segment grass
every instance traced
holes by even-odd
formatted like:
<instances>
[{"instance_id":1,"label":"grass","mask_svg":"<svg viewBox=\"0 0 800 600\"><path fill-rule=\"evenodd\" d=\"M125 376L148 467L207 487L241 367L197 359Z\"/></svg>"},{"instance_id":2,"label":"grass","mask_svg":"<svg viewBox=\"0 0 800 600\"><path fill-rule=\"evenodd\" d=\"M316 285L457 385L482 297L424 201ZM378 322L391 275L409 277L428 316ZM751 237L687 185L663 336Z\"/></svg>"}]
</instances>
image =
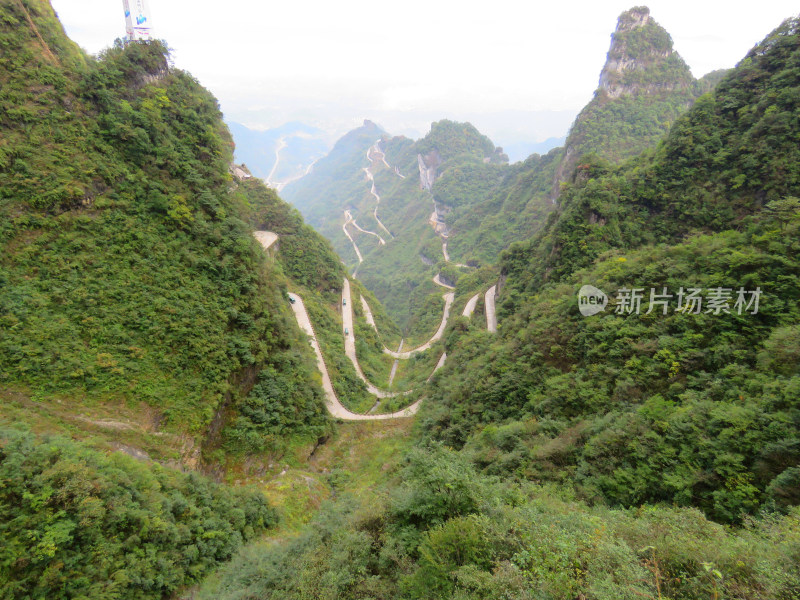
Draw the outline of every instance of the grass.
<instances>
[{"instance_id":1,"label":"grass","mask_svg":"<svg viewBox=\"0 0 800 600\"><path fill-rule=\"evenodd\" d=\"M405 450L411 446L410 432L413 425L413 419L401 419L390 421L366 422L349 422L338 425L333 435L323 443L314 447L309 456L308 447L296 448L295 455L287 455L284 461L274 465L271 474L257 478L264 492L272 504L277 507L281 518L278 528L271 532L270 539L294 535L310 520L324 501L338 494L349 493L362 497L376 493L376 487L394 470Z\"/></svg>"},{"instance_id":2,"label":"grass","mask_svg":"<svg viewBox=\"0 0 800 600\"><path fill-rule=\"evenodd\" d=\"M24 423L36 434L60 434L86 441L98 448L109 450L119 450L131 454L143 452L152 459L170 465L196 466L199 454L195 454L195 444L192 436L159 431L159 413L144 403L121 402L111 399L104 401L60 395L37 395L22 387L0 389L0 402L4 408L0 416L0 425Z\"/></svg>"}]
</instances>

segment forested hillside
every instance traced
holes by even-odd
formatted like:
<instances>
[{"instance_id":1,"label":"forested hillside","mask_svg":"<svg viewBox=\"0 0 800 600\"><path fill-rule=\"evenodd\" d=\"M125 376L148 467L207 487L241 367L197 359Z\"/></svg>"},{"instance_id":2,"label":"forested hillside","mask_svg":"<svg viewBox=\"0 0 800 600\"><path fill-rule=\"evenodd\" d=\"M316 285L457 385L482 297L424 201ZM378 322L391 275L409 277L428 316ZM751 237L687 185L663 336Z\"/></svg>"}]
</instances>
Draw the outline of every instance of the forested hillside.
<instances>
[{"instance_id":1,"label":"forested hillside","mask_svg":"<svg viewBox=\"0 0 800 600\"><path fill-rule=\"evenodd\" d=\"M276 516L261 492L218 485L198 475L140 463L118 452L108 456L62 437L39 437L4 427L0 429L0 511L0 598L14 600L21 598L160 599L189 584L197 582L220 562L228 560L240 545L275 524Z\"/></svg>"},{"instance_id":2,"label":"forested hillside","mask_svg":"<svg viewBox=\"0 0 800 600\"><path fill-rule=\"evenodd\" d=\"M506 182L468 210L454 210L447 220L454 233L451 246L456 256L472 256L489 262L513 242L529 238L540 228L560 193L562 184L570 180L584 157L616 164L654 146L681 114L702 94L714 88L724 71L711 73L700 81L695 80L685 62L674 49L670 35L651 17L646 7L636 7L620 15L594 97L583 109L573 124L564 146L543 156L532 156L507 176Z\"/></svg>"},{"instance_id":3,"label":"forested hillside","mask_svg":"<svg viewBox=\"0 0 800 600\"><path fill-rule=\"evenodd\" d=\"M431 214L437 209L443 218L455 205L465 208L499 185L506 167L507 157L471 125L444 120L433 124L429 134L416 142L403 137L390 137L378 126L368 121L342 138L327 157L319 161L309 175L289 185L281 194L301 211L308 221L330 240L340 256L382 303L409 340L426 340L435 329L441 314L440 288L431 282L432 277L446 267L442 250L442 241L430 224ZM426 184L420 171L425 169Z\"/></svg>"},{"instance_id":4,"label":"forested hillside","mask_svg":"<svg viewBox=\"0 0 800 600\"><path fill-rule=\"evenodd\" d=\"M312 444L331 431L312 352L289 309L286 287L303 291L320 314L329 315L337 308L343 270L331 248L296 212L256 180L237 181L229 174L233 147L216 100L187 73L169 67L164 43L116 45L95 58L86 55L66 37L48 1L28 0L0 5L0 315L0 426L0 432L1 598L161 598L196 580L276 519L261 493L232 491L199 475L183 475L155 463L207 471L219 476L259 454L249 468L259 467L294 444ZM277 231L283 251L267 256L253 236L253 228ZM57 431L77 441L49 437Z\"/></svg>"},{"instance_id":5,"label":"forested hillside","mask_svg":"<svg viewBox=\"0 0 800 600\"><path fill-rule=\"evenodd\" d=\"M285 289L288 281L327 292L341 283L341 267L326 243L275 197L271 209L262 201L272 193L253 181L237 186L228 173L233 148L215 99L186 73L168 68L165 47L158 43L112 47L96 60L85 56L67 39L46 2L25 4L31 23L18 5L2 6L3 57L0 61L2 146L0 150L0 278L3 284L0 294L0 381L25 397L77 397L123 405L140 402L152 408L152 419L160 427L202 438L246 417L235 409L248 396L255 380L269 378L282 395L274 400L283 416L269 426L272 433L323 431L325 419L309 353L296 351L302 338L287 307ZM253 225L287 234L279 263L268 261L251 234Z\"/></svg>"},{"instance_id":6,"label":"forested hillside","mask_svg":"<svg viewBox=\"0 0 800 600\"><path fill-rule=\"evenodd\" d=\"M458 358L423 420L429 436L472 451L486 470L548 480L574 481L585 497L623 505L662 501L698 506L715 519L734 522L764 506L779 507L796 503L800 468L796 392L798 380L798 219L800 184L797 147L800 34L797 21L792 19L753 50L710 94L700 99L656 149L616 169L591 162L581 166L575 184L562 193L560 209L532 241L514 246L502 257L501 338L488 352L471 349L470 337L450 338ZM721 287L730 296L723 308L678 311L678 291L693 288L704 293ZM577 312L576 293L586 283L608 292L613 305L595 317L583 317ZM517 422L518 440L501 450L482 428L497 422ZM643 288L642 314L614 308L614 297L621 288ZM734 306L740 290L762 292L757 313ZM650 289L673 295L670 310L650 302Z\"/></svg>"},{"instance_id":7,"label":"forested hillside","mask_svg":"<svg viewBox=\"0 0 800 600\"><path fill-rule=\"evenodd\" d=\"M422 140L391 137L371 121L344 137L328 157L287 191L332 245L273 191L232 162L233 145L215 98L187 73L171 67L165 42L117 44L93 58L69 41L46 0L18 0L0 5L0 526L0 600L105 598L478 600L791 599L800 597L800 125L800 17L786 21L731 70L695 81L645 7L621 15L597 95L576 124L566 147L510 166L504 152L469 124L438 120ZM332 394L344 412L390 411L413 402L416 412L351 423L326 413ZM310 320L321 366L299 325ZM364 375L384 389L411 391L393 396L370 392ZM429 339L429 348L400 354Z\"/></svg>"}]
</instances>

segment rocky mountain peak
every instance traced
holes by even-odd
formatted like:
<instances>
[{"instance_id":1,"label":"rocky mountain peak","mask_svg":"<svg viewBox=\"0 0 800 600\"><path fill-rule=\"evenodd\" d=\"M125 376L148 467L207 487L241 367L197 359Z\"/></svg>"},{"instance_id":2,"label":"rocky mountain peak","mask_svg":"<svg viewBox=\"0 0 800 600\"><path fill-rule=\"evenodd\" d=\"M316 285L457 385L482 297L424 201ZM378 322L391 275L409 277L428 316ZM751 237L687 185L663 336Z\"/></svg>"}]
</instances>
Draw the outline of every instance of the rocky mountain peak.
<instances>
[{"instance_id":1,"label":"rocky mountain peak","mask_svg":"<svg viewBox=\"0 0 800 600\"><path fill-rule=\"evenodd\" d=\"M629 31L637 27L641 27L652 21L649 8L645 6L639 6L622 13L618 19L616 32Z\"/></svg>"},{"instance_id":2,"label":"rocky mountain peak","mask_svg":"<svg viewBox=\"0 0 800 600\"><path fill-rule=\"evenodd\" d=\"M574 122L565 144L564 153L555 174L551 195L554 201L558 198L561 185L574 170L581 155L593 153L602 159L617 162L634 155L656 142L666 131L675 118L693 102L695 81L688 66L675 50L670 34L652 18L648 7L638 6L620 14L594 98L583 109Z\"/></svg>"},{"instance_id":3,"label":"rocky mountain peak","mask_svg":"<svg viewBox=\"0 0 800 600\"><path fill-rule=\"evenodd\" d=\"M674 49L670 35L651 17L648 7L634 7L620 15L603 70L600 76L598 93L604 94L611 98L627 95L660 93L680 88L688 88L693 82L693 78L687 65Z\"/></svg>"}]
</instances>

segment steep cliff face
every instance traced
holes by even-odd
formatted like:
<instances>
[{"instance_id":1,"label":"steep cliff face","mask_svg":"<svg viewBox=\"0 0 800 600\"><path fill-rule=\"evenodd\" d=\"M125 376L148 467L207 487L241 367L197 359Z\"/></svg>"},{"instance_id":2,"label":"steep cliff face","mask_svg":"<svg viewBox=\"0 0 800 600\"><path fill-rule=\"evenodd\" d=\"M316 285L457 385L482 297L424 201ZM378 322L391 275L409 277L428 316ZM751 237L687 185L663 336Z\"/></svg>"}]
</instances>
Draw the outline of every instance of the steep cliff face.
<instances>
[{"instance_id":1,"label":"steep cliff face","mask_svg":"<svg viewBox=\"0 0 800 600\"><path fill-rule=\"evenodd\" d=\"M424 157L420 154L417 155L419 174L420 172L420 185L424 190L431 191L437 176L437 171L442 162L442 160L438 150L434 149Z\"/></svg>"},{"instance_id":2,"label":"steep cliff face","mask_svg":"<svg viewBox=\"0 0 800 600\"><path fill-rule=\"evenodd\" d=\"M565 146L564 158L556 171L550 196L555 200L559 195L562 183L569 180L581 156L592 153L605 160L618 162L636 154L655 143L667 130L676 117L689 107L700 89L685 62L674 49L670 35L650 15L648 7L634 7L620 15L594 97L578 116L572 127Z\"/></svg>"}]
</instances>

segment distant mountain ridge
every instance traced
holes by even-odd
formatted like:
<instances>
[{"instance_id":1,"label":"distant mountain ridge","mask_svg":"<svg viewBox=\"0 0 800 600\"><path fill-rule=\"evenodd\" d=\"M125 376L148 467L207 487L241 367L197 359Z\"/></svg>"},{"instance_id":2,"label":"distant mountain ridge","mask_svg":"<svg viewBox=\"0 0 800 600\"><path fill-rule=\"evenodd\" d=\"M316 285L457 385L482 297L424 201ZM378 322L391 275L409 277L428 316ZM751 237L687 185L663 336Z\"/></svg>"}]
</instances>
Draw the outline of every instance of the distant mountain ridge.
<instances>
[{"instance_id":1,"label":"distant mountain ridge","mask_svg":"<svg viewBox=\"0 0 800 600\"><path fill-rule=\"evenodd\" d=\"M255 130L238 123L229 121L227 123L236 144L235 155L237 161L245 164L253 175L264 180L271 186L279 190L289 182L306 174L315 162L329 151L330 147L325 132L315 127L295 121L267 130Z\"/></svg>"}]
</instances>

